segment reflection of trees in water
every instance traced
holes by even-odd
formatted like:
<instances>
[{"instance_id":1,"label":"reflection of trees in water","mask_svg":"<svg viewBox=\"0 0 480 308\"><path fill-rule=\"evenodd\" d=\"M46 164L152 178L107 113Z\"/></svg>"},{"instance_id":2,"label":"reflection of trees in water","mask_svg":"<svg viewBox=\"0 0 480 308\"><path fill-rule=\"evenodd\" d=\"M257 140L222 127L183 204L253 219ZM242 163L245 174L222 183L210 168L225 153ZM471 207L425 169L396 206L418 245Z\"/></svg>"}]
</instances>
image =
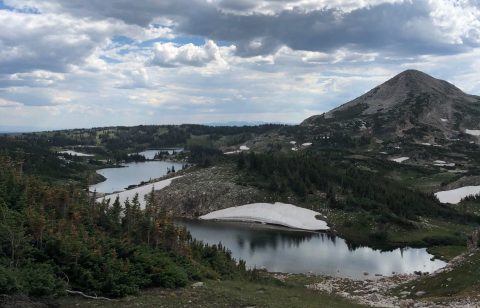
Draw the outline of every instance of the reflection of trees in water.
<instances>
[{"instance_id":1,"label":"reflection of trees in water","mask_svg":"<svg viewBox=\"0 0 480 308\"><path fill-rule=\"evenodd\" d=\"M374 244L373 246L363 245L348 241L349 240L344 240L348 248L348 250L352 252L360 248L366 247L371 249L373 250L377 250L381 252L391 252L396 250L399 249L402 258L403 258L403 254L407 247L391 248L393 247L384 247L380 245L376 245Z\"/></svg>"},{"instance_id":2,"label":"reflection of trees in water","mask_svg":"<svg viewBox=\"0 0 480 308\"><path fill-rule=\"evenodd\" d=\"M334 235L330 233L326 232L321 232L323 233L318 233L323 243L326 239L327 240L331 241L335 246L337 238L335 235Z\"/></svg>"},{"instance_id":3,"label":"reflection of trees in water","mask_svg":"<svg viewBox=\"0 0 480 308\"><path fill-rule=\"evenodd\" d=\"M330 241L333 245L337 245L337 237L329 232L318 232L294 231L283 228L270 225L264 225L247 223L211 221L189 220L177 220L178 223L186 227L194 236L200 231L203 235L203 240L210 241L220 241L228 247L227 238L237 244L240 249L245 249L247 245L253 254L257 250L269 248L275 250L285 247L292 248L297 248L306 242L317 239L322 242ZM360 246L352 246L350 250L354 250Z\"/></svg>"},{"instance_id":4,"label":"reflection of trees in water","mask_svg":"<svg viewBox=\"0 0 480 308\"><path fill-rule=\"evenodd\" d=\"M323 241L328 240L335 244L336 237L333 235L325 233L304 232L298 231L288 231L277 229L259 229L255 230L249 230L248 234L237 234L237 243L242 249L245 244L245 237L249 238L249 249L253 252L258 249L270 248L276 250L280 247L298 248L302 244L313 239L319 238Z\"/></svg>"}]
</instances>

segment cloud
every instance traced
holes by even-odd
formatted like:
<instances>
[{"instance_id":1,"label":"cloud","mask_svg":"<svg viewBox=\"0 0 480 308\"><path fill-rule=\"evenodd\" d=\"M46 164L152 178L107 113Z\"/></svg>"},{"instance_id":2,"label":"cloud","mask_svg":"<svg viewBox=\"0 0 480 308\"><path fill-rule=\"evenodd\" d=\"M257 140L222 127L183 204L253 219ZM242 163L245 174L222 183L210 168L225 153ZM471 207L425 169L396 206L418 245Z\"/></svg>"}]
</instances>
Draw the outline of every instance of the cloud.
<instances>
[{"instance_id":1,"label":"cloud","mask_svg":"<svg viewBox=\"0 0 480 308\"><path fill-rule=\"evenodd\" d=\"M141 68L127 71L124 71L123 75L125 80L122 80L118 88L128 89L147 88L151 87L150 80L150 78L148 72L145 68Z\"/></svg>"},{"instance_id":2,"label":"cloud","mask_svg":"<svg viewBox=\"0 0 480 308\"><path fill-rule=\"evenodd\" d=\"M175 31L181 34L196 35L217 41L227 41L237 46L237 54L244 57L271 54L283 46L296 50L329 52L338 49L355 49L359 51L381 51L404 55L461 53L480 45L478 2L473 0L452 1L448 0L403 1L399 0L384 1L322 0L278 0L274 1L226 0L187 0L165 1L146 0L140 1L118 0L112 1L74 0L68 1L46 0L36 4L43 11L62 12L97 19L113 18L127 23L145 27L162 18L172 20Z\"/></svg>"},{"instance_id":3,"label":"cloud","mask_svg":"<svg viewBox=\"0 0 480 308\"><path fill-rule=\"evenodd\" d=\"M47 121L65 127L144 124L154 123L209 122L220 120L247 120L299 122L309 115L326 111L358 96L404 69L418 68L436 77L451 81L469 93L480 94L478 71L480 67L479 2L466 0L368 0L137 0L114 0L108 1L86 0L3 0L10 8L0 11L0 97L7 112L0 112L0 123L44 126Z\"/></svg>"},{"instance_id":4,"label":"cloud","mask_svg":"<svg viewBox=\"0 0 480 308\"><path fill-rule=\"evenodd\" d=\"M164 67L193 66L196 67L202 67L206 66L210 63L215 62L226 63L222 55L221 50L213 41L209 40L202 46L196 46L190 43L181 46L177 46L172 43L155 43L153 47L153 56L149 63L150 65L154 65ZM231 48L222 48L227 51Z\"/></svg>"},{"instance_id":5,"label":"cloud","mask_svg":"<svg viewBox=\"0 0 480 308\"><path fill-rule=\"evenodd\" d=\"M23 105L21 103L10 100L0 98L0 108L13 107L19 107Z\"/></svg>"},{"instance_id":6,"label":"cloud","mask_svg":"<svg viewBox=\"0 0 480 308\"><path fill-rule=\"evenodd\" d=\"M95 21L84 19L75 19L68 16L55 14L28 14L4 10L0 10L0 23L2 27L0 34L0 73L21 73L39 70L55 72L65 72L73 65L82 65L87 58L98 48L107 42L112 35L123 27L119 22L101 21Z\"/></svg>"}]
</instances>

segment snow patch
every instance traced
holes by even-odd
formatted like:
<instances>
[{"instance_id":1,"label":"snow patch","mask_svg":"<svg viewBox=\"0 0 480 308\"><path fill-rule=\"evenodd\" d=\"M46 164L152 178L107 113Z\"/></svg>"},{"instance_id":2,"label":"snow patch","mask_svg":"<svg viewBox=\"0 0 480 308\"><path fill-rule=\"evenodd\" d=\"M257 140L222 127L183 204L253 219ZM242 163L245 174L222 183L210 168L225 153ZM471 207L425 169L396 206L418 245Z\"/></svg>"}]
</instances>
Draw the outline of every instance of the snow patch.
<instances>
[{"instance_id":1,"label":"snow patch","mask_svg":"<svg viewBox=\"0 0 480 308\"><path fill-rule=\"evenodd\" d=\"M235 221L256 222L280 225L292 228L315 231L316 230L328 230L329 228L326 222L322 220L318 220L316 217L319 213L314 211L288 204L276 202L275 204L263 203L255 203L236 207L232 207L216 211L210 213L199 217L200 219L207 220L222 220Z\"/></svg>"},{"instance_id":2,"label":"snow patch","mask_svg":"<svg viewBox=\"0 0 480 308\"><path fill-rule=\"evenodd\" d=\"M448 122L448 119L443 118L439 119L443 122Z\"/></svg>"},{"instance_id":3,"label":"snow patch","mask_svg":"<svg viewBox=\"0 0 480 308\"><path fill-rule=\"evenodd\" d=\"M465 133L473 136L480 136L480 130L472 130L466 129Z\"/></svg>"},{"instance_id":4,"label":"snow patch","mask_svg":"<svg viewBox=\"0 0 480 308\"><path fill-rule=\"evenodd\" d=\"M398 163L401 163L411 158L408 157L402 157L398 158L395 158L390 160Z\"/></svg>"},{"instance_id":5,"label":"snow patch","mask_svg":"<svg viewBox=\"0 0 480 308\"><path fill-rule=\"evenodd\" d=\"M235 150L237 151L231 151L222 153L225 155L231 155L236 154L242 152L239 150Z\"/></svg>"},{"instance_id":6,"label":"snow patch","mask_svg":"<svg viewBox=\"0 0 480 308\"><path fill-rule=\"evenodd\" d=\"M455 167L455 163L449 163L443 162L445 163L434 163L434 166L445 167Z\"/></svg>"},{"instance_id":7,"label":"snow patch","mask_svg":"<svg viewBox=\"0 0 480 308\"><path fill-rule=\"evenodd\" d=\"M110 200L110 205L114 202L117 196L119 196L119 202L123 205L127 198L131 201L138 192L139 198L139 202L142 208L144 208L146 204L145 198L146 194L147 196L151 191L153 187L155 191L161 190L169 186L173 180L183 177L182 176L178 176L168 179L159 181L149 184L132 189L121 192L108 195L96 199L97 202L101 202L105 199L106 201Z\"/></svg>"},{"instance_id":8,"label":"snow patch","mask_svg":"<svg viewBox=\"0 0 480 308\"><path fill-rule=\"evenodd\" d=\"M239 147L240 151L247 151L251 149L245 145L243 145Z\"/></svg>"},{"instance_id":9,"label":"snow patch","mask_svg":"<svg viewBox=\"0 0 480 308\"><path fill-rule=\"evenodd\" d=\"M433 144L427 143L421 143L421 145L427 146L431 146Z\"/></svg>"},{"instance_id":10,"label":"snow patch","mask_svg":"<svg viewBox=\"0 0 480 308\"><path fill-rule=\"evenodd\" d=\"M290 141L290 144L295 145L296 143L296 141Z\"/></svg>"},{"instance_id":11,"label":"snow patch","mask_svg":"<svg viewBox=\"0 0 480 308\"><path fill-rule=\"evenodd\" d=\"M480 186L466 186L460 188L446 191L442 191L435 193L435 195L441 203L445 203L456 204L460 203L461 199L462 199L468 196L472 196L478 194L480 194Z\"/></svg>"},{"instance_id":12,"label":"snow patch","mask_svg":"<svg viewBox=\"0 0 480 308\"><path fill-rule=\"evenodd\" d=\"M313 144L309 142L307 143L303 143L302 146L307 147L312 145Z\"/></svg>"}]
</instances>

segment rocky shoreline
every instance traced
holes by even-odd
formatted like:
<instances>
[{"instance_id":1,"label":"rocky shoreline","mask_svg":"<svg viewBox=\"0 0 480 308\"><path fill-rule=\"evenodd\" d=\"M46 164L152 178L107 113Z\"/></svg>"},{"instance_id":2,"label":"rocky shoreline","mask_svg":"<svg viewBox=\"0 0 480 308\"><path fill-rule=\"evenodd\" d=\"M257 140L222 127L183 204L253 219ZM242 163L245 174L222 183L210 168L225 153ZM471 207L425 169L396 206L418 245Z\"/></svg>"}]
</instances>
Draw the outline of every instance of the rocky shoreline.
<instances>
[{"instance_id":1,"label":"rocky shoreline","mask_svg":"<svg viewBox=\"0 0 480 308\"><path fill-rule=\"evenodd\" d=\"M388 277L381 277L377 279L354 280L352 279L327 276L318 277L320 281L305 285L309 289L340 296L357 303L374 307L480 307L480 294L475 297L471 296L464 296L436 299L425 298L426 292L422 290L414 285L407 289L405 285L411 282L414 282L421 277L426 277L413 274L395 274ZM432 277L442 273L448 272L467 261L467 257L479 251L468 252L453 259L443 268L429 275ZM288 274L274 274L274 277L280 280L285 280ZM403 286L403 290L398 292L398 288ZM393 291L397 288L397 292Z\"/></svg>"}]
</instances>

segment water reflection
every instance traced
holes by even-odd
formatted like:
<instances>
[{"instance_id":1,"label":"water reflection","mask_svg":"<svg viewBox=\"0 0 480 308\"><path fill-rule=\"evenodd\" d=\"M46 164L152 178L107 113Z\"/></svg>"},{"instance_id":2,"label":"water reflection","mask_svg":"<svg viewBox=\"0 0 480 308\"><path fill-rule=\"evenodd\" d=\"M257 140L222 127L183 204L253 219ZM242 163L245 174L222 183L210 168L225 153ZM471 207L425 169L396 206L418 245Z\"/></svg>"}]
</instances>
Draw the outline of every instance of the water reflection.
<instances>
[{"instance_id":1,"label":"water reflection","mask_svg":"<svg viewBox=\"0 0 480 308\"><path fill-rule=\"evenodd\" d=\"M185 226L195 238L210 244L216 244L221 243L230 250L235 258L245 260L248 267L265 268L270 271L280 272L303 273L310 272L345 277L364 278L364 272L370 273L370 277L375 274L390 275L394 272L399 273L411 273L415 271L431 272L446 265L443 261L437 260L431 261L432 255L428 254L425 249L407 248L384 252L366 247L355 247L348 245L343 239L324 233L304 232L266 225L192 220L179 220L178 223Z\"/></svg>"},{"instance_id":2,"label":"water reflection","mask_svg":"<svg viewBox=\"0 0 480 308\"><path fill-rule=\"evenodd\" d=\"M124 168L108 168L97 170L98 173L104 176L107 179L103 182L90 186L90 190L105 193L111 193L124 190L129 186L139 184L143 181L150 181L148 180L161 177L167 174L168 169L174 167L176 171L181 170L183 164L163 161L146 161L148 162L129 163L124 165Z\"/></svg>"},{"instance_id":3,"label":"water reflection","mask_svg":"<svg viewBox=\"0 0 480 308\"><path fill-rule=\"evenodd\" d=\"M161 149L147 150L137 153L141 155L142 155L147 159L152 160L154 159L156 154L162 152L168 152L169 155L171 155L174 153L178 153L183 151L183 149L181 148L169 148L167 149Z\"/></svg>"}]
</instances>

